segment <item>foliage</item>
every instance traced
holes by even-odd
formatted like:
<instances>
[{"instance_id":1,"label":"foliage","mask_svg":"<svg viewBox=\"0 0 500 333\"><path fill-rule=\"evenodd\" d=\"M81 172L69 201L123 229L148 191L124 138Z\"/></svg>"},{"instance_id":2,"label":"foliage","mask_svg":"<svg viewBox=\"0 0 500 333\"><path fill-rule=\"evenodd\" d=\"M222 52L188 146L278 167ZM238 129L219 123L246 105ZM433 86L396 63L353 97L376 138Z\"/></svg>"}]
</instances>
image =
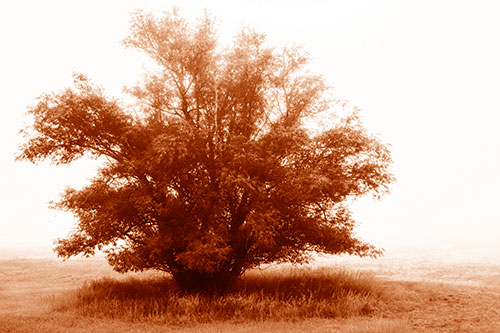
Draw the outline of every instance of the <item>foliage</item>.
<instances>
[{"instance_id":1,"label":"foliage","mask_svg":"<svg viewBox=\"0 0 500 333\"><path fill-rule=\"evenodd\" d=\"M83 157L103 159L103 165L89 185L79 190L69 188L55 207L74 213L79 223L69 238L57 240L56 252L64 258L79 254L92 255L97 249L106 251L111 265L118 271L157 269L171 273L182 288L195 291L201 290L224 291L247 269L264 263L305 261L311 251L335 254L377 255L380 251L354 237L352 220L347 204L354 198L367 194L378 196L384 193L394 177L387 171L391 162L389 150L363 128L356 112L335 120L318 130L306 125L331 113L328 89L321 77L307 71L308 57L297 47L277 49L266 46L264 36L247 29L240 32L229 47L223 48L218 45L213 19L207 15L190 25L174 11L160 18L141 12L134 13L129 37L124 40L124 45L143 51L157 63L156 71L147 74L142 84L127 90L137 99L137 104L128 107L105 96L104 91L79 73L74 76L74 87L55 93L42 95L29 112L35 121L23 131L26 140L17 158L35 162L47 159L59 164L66 164Z\"/></svg>"}]
</instances>

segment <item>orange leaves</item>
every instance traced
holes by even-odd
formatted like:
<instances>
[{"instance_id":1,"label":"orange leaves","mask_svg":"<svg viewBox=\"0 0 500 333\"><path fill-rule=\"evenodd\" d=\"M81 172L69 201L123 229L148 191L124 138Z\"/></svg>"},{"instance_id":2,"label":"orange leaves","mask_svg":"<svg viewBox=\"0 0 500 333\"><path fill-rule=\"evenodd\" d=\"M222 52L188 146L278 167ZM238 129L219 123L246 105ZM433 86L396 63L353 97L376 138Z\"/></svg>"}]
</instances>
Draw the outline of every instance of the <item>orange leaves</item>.
<instances>
[{"instance_id":1,"label":"orange leaves","mask_svg":"<svg viewBox=\"0 0 500 333\"><path fill-rule=\"evenodd\" d=\"M75 87L56 94L43 95L29 111L34 117L34 125L23 131L26 140L18 158L36 162L45 158L57 163L68 163L85 155L105 158L106 162L88 186L80 190L68 190L56 207L72 212L79 221L73 235L57 241L57 253L66 257L107 247L110 263L119 271L153 268L168 271L179 277L189 276L196 282L208 276L205 288L220 287L218 276L230 283L247 268L275 261L302 262L310 251L372 255L379 254L373 247L357 239L353 233L354 225L347 204L355 198L367 194L380 196L394 179L389 170L391 159L389 149L365 130L355 113L312 130L304 124L313 117L320 118L329 107L328 88L322 78L307 71L308 56L298 48L278 50L265 45L265 36L248 29L240 33L231 45L223 49L217 45L213 20L207 15L192 26L174 12L159 18L140 12L133 16L130 36L123 43L143 51L158 63L157 72L150 74L139 86L128 90L138 99L133 116L116 101L105 97L103 92L82 75L75 75Z\"/></svg>"},{"instance_id":2,"label":"orange leaves","mask_svg":"<svg viewBox=\"0 0 500 333\"><path fill-rule=\"evenodd\" d=\"M61 93L41 96L37 104L28 110L33 115L34 121L32 127L22 131L27 141L21 148L21 153L17 159L26 159L34 162L44 159L50 159L57 163L69 163L87 153L96 157L104 155L110 158L117 159L125 143L122 141L131 124L131 118L121 110L116 103L105 98L100 89L94 86L84 76L75 74L75 82L76 90L66 89Z\"/></svg>"}]
</instances>

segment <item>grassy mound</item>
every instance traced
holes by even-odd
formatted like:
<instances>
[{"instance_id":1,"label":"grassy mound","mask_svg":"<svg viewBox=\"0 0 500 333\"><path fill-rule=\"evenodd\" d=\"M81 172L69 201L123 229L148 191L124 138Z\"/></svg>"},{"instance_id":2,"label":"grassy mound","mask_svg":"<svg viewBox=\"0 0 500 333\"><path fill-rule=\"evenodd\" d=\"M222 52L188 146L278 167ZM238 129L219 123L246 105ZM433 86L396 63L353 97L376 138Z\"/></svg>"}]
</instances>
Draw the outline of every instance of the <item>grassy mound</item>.
<instances>
[{"instance_id":1,"label":"grassy mound","mask_svg":"<svg viewBox=\"0 0 500 333\"><path fill-rule=\"evenodd\" d=\"M137 322L166 323L178 325L227 321L241 322L246 321L277 320L295 321L310 318L323 318L346 317L375 314L383 306L386 294L381 284L369 275L330 268L300 268L275 267L264 270L254 270L246 273L232 291L223 296L216 297L184 294L176 288L172 280L167 277L151 277L146 279L132 278L120 280L106 278L86 283L80 288L51 299L51 307L54 312L75 312L82 315L103 318L113 318Z\"/></svg>"}]
</instances>

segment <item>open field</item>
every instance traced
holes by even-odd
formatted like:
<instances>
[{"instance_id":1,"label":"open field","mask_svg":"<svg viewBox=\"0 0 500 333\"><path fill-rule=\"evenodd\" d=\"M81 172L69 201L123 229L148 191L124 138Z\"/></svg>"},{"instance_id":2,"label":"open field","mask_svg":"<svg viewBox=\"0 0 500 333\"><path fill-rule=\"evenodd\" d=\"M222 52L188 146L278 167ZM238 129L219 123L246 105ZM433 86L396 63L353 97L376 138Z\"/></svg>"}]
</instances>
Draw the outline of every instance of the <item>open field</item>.
<instances>
[{"instance_id":1,"label":"open field","mask_svg":"<svg viewBox=\"0 0 500 333\"><path fill-rule=\"evenodd\" d=\"M152 273L120 275L112 271L102 258L74 259L64 262L54 259L0 259L0 332L219 332L286 332L295 331L324 332L500 332L500 262L493 258L469 260L447 256L441 258L419 255L406 254L391 255L375 260L344 257L319 260L316 265L328 267L311 268L271 267L249 272L240 291L222 300L209 300L198 297L177 295L159 274Z\"/></svg>"}]
</instances>

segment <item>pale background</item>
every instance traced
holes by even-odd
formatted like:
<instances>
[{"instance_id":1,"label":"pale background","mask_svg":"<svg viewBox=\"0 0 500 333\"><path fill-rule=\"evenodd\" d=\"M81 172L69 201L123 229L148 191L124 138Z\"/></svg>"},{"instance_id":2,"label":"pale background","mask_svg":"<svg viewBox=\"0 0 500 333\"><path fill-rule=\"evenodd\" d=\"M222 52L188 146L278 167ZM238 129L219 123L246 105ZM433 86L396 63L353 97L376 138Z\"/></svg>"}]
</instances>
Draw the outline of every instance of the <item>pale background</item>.
<instances>
[{"instance_id":1,"label":"pale background","mask_svg":"<svg viewBox=\"0 0 500 333\"><path fill-rule=\"evenodd\" d=\"M206 6L219 20L220 41L228 41L244 24L266 34L271 44L282 45L295 43L303 45L313 59L311 67L335 87L335 96L359 107L366 127L391 146L394 162L393 171L398 180L392 187L392 193L380 201L362 200L353 207L360 225L356 231L366 240L391 252L396 250L429 251L437 249L446 254L460 253L466 257L499 255L500 251L500 210L498 206L500 179L500 98L500 4L495 1L288 1L18 1L0 3L0 169L0 255L49 255L53 239L66 236L75 222L70 215L48 209L48 201L57 200L66 185L80 186L93 175L95 164L85 160L69 166L54 166L47 162L35 166L25 162L15 163L14 156L20 141L18 131L27 124L26 109L43 92L57 91L70 84L72 72L82 72L104 88L110 95L119 96L124 85L130 86L139 79L145 57L135 51L124 49L120 43L128 31L130 12L139 7L159 13L177 5L181 15L191 18L199 17Z\"/></svg>"}]
</instances>

